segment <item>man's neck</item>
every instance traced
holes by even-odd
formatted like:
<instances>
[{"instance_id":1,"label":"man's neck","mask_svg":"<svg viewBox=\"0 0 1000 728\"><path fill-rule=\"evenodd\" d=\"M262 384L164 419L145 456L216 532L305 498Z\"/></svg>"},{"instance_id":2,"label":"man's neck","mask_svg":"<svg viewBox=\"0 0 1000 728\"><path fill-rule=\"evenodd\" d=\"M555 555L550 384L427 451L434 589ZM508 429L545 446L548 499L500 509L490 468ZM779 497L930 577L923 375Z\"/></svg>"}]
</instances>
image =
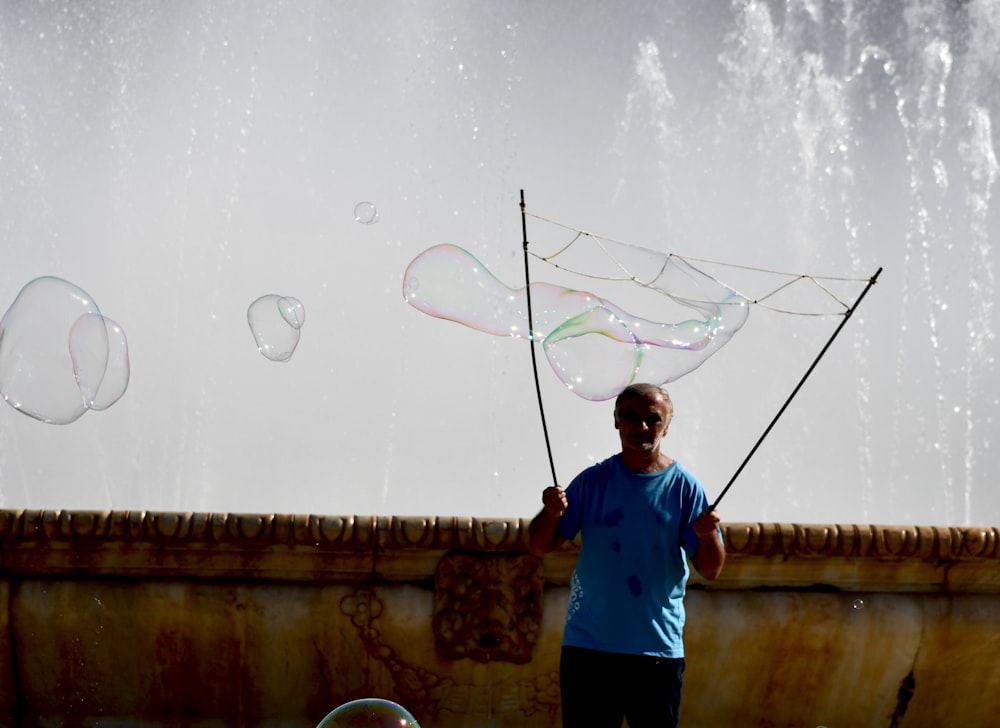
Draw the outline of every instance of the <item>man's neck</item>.
<instances>
[{"instance_id":1,"label":"man's neck","mask_svg":"<svg viewBox=\"0 0 1000 728\"><path fill-rule=\"evenodd\" d=\"M621 456L623 464L631 471L641 473L651 473L666 469L673 463L673 460L658 450L647 453L632 451L622 451Z\"/></svg>"}]
</instances>

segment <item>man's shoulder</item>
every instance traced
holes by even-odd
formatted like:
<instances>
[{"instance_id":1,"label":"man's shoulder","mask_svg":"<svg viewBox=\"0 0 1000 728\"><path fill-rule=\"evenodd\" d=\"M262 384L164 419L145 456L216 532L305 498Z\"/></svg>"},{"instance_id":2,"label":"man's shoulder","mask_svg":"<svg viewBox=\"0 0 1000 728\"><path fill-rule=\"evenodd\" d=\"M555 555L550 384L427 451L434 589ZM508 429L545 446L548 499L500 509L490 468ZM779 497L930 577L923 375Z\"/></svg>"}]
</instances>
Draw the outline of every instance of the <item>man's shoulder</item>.
<instances>
[{"instance_id":1,"label":"man's shoulder","mask_svg":"<svg viewBox=\"0 0 1000 728\"><path fill-rule=\"evenodd\" d=\"M701 483L700 479L680 463L675 460L675 466L678 477L682 479L686 483L701 488Z\"/></svg>"},{"instance_id":2,"label":"man's shoulder","mask_svg":"<svg viewBox=\"0 0 1000 728\"><path fill-rule=\"evenodd\" d=\"M615 454L593 464L584 470L583 473L594 475L604 475L617 469L620 458L620 454Z\"/></svg>"},{"instance_id":3,"label":"man's shoulder","mask_svg":"<svg viewBox=\"0 0 1000 728\"><path fill-rule=\"evenodd\" d=\"M670 470L669 476L674 487L679 487L682 493L686 493L686 497L694 497L692 498L704 497L704 488L700 480L680 463L675 460Z\"/></svg>"},{"instance_id":4,"label":"man's shoulder","mask_svg":"<svg viewBox=\"0 0 1000 728\"><path fill-rule=\"evenodd\" d=\"M674 459L672 463L672 469L676 476L691 480L697 480L695 476L680 462L678 460Z\"/></svg>"},{"instance_id":5,"label":"man's shoulder","mask_svg":"<svg viewBox=\"0 0 1000 728\"><path fill-rule=\"evenodd\" d=\"M613 455L605 459L592 464L582 470L574 479L572 484L578 484L600 482L605 482L614 475L617 469L618 455Z\"/></svg>"}]
</instances>

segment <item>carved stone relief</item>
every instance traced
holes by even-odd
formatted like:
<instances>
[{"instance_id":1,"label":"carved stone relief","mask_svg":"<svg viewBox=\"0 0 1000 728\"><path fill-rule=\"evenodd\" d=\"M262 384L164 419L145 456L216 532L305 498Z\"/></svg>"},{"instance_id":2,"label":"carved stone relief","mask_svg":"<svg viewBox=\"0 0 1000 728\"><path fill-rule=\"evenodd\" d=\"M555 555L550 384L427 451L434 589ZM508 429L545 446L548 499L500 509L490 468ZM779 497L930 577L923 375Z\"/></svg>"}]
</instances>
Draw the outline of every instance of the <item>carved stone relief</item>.
<instances>
[{"instance_id":1,"label":"carved stone relief","mask_svg":"<svg viewBox=\"0 0 1000 728\"><path fill-rule=\"evenodd\" d=\"M377 621L384 611L384 605L372 588L355 590L341 600L340 609L356 629L368 654L386 667L393 678L398 700L416 715L432 716L448 724L447 717L494 719L498 725L521 725L527 719L540 714L551 716L558 712L559 698L558 673L554 671L539 675L528 675L519 679L496 679L484 684L442 675L418 665L410 664L401 658L394 647L384 642Z\"/></svg>"},{"instance_id":2,"label":"carved stone relief","mask_svg":"<svg viewBox=\"0 0 1000 728\"><path fill-rule=\"evenodd\" d=\"M451 659L469 658L481 663L502 661L523 664L531 660L533 647L537 641L542 619L542 593L544 577L540 559L527 555L494 555L450 553L440 559L435 575L435 608L433 626L437 650L441 656Z\"/></svg>"}]
</instances>

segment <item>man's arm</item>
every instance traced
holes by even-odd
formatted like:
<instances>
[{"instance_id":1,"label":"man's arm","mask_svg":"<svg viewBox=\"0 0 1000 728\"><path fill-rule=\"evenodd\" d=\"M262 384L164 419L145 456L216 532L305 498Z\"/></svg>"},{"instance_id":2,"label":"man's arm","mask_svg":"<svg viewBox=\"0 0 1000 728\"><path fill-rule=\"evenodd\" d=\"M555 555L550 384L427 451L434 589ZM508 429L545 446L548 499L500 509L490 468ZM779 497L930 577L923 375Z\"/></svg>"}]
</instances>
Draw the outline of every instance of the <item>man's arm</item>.
<instances>
[{"instance_id":1,"label":"man's arm","mask_svg":"<svg viewBox=\"0 0 1000 728\"><path fill-rule=\"evenodd\" d=\"M563 488L556 486L550 486L544 490L542 496L543 508L532 520L529 525L529 550L532 555L540 556L550 552L560 545L564 539L558 533L559 520L567 505L567 501Z\"/></svg>"},{"instance_id":2,"label":"man's arm","mask_svg":"<svg viewBox=\"0 0 1000 728\"><path fill-rule=\"evenodd\" d=\"M703 512L694 523L694 529L698 539L698 546L694 562L694 566L703 577L710 581L715 580L720 574L725 562L725 548L718 534L720 518L715 510L710 509Z\"/></svg>"}]
</instances>

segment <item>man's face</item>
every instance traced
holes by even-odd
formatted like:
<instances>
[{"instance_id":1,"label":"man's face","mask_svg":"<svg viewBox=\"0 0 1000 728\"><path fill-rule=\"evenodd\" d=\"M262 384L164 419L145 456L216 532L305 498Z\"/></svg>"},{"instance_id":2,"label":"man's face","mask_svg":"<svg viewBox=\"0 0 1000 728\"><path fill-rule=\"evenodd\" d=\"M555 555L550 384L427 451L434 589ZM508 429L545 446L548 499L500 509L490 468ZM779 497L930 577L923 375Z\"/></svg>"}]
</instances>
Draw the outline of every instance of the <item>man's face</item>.
<instances>
[{"instance_id":1,"label":"man's face","mask_svg":"<svg viewBox=\"0 0 1000 728\"><path fill-rule=\"evenodd\" d=\"M653 453L658 450L660 443L668 428L666 403L660 395L634 396L621 401L615 411L615 426L619 433L623 450L634 450Z\"/></svg>"}]
</instances>

